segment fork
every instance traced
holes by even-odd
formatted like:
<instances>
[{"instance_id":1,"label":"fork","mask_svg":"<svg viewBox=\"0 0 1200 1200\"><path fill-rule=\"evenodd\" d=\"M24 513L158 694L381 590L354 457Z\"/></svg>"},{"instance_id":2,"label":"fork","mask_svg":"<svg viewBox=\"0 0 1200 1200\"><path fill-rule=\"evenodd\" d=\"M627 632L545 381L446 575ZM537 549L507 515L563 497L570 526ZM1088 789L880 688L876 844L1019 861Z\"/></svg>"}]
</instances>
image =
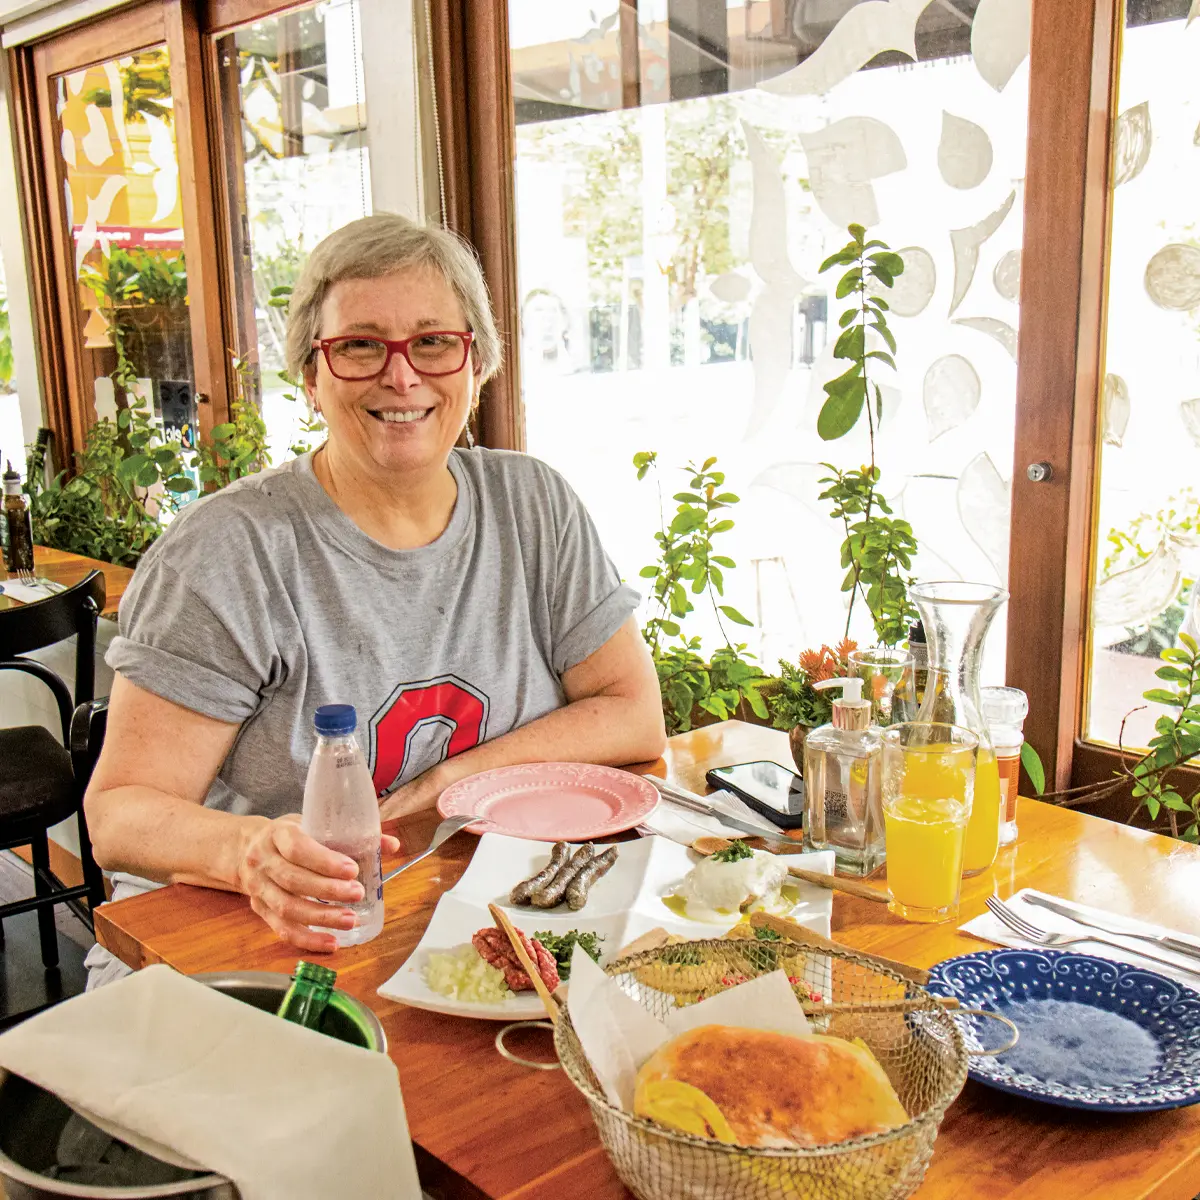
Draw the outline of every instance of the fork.
<instances>
[{"instance_id":1,"label":"fork","mask_svg":"<svg viewBox=\"0 0 1200 1200\"><path fill-rule=\"evenodd\" d=\"M1130 953L1171 968L1193 974L1200 973L1175 961L1160 957L1140 949L1134 950L1120 943L1092 934L1073 935L1048 932L1038 928L1001 901L998 896L992 895L986 899L986 907L1006 926L1024 940L1045 948L1059 948L1083 942L1102 944L1126 953Z\"/></svg>"},{"instance_id":2,"label":"fork","mask_svg":"<svg viewBox=\"0 0 1200 1200\"><path fill-rule=\"evenodd\" d=\"M435 829L430 845L421 853L383 877L380 884L387 882L437 850L444 842L467 826L482 821L478 815L459 815L446 818Z\"/></svg>"}]
</instances>

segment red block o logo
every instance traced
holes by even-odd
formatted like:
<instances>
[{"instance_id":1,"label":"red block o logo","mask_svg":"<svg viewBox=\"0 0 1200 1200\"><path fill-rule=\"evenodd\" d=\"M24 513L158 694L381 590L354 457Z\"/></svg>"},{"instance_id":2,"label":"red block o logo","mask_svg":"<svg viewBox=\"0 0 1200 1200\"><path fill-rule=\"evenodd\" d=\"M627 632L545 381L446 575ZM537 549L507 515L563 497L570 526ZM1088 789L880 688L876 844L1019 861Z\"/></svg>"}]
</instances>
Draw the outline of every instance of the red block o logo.
<instances>
[{"instance_id":1,"label":"red block o logo","mask_svg":"<svg viewBox=\"0 0 1200 1200\"><path fill-rule=\"evenodd\" d=\"M441 725L451 732L444 749L444 757L453 757L485 740L489 701L485 694L452 674L432 679L401 684L370 720L370 758L376 793L381 794L403 777L409 766L414 738L422 730L432 725Z\"/></svg>"}]
</instances>

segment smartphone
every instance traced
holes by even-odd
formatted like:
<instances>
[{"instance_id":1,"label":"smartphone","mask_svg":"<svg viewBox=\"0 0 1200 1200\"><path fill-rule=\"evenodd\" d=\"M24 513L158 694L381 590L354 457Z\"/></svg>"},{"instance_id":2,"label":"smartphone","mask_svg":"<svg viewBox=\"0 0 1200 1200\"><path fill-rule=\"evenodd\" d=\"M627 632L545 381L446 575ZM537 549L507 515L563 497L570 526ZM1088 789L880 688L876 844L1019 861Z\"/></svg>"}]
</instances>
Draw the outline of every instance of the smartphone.
<instances>
[{"instance_id":1,"label":"smartphone","mask_svg":"<svg viewBox=\"0 0 1200 1200\"><path fill-rule=\"evenodd\" d=\"M804 787L802 779L791 771L772 761L759 761L714 768L706 772L706 780L714 788L725 788L734 793L750 807L779 827L785 829L798 829L803 825Z\"/></svg>"}]
</instances>

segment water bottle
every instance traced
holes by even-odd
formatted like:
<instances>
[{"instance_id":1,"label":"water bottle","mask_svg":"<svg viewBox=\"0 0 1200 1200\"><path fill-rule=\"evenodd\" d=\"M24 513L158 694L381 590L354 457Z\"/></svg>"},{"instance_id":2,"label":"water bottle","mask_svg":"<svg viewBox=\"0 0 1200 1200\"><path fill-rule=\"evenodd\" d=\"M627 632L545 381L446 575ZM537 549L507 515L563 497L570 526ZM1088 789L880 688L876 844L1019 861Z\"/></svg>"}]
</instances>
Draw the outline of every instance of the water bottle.
<instances>
[{"instance_id":1,"label":"water bottle","mask_svg":"<svg viewBox=\"0 0 1200 1200\"><path fill-rule=\"evenodd\" d=\"M313 721L318 740L307 774L302 811L302 829L318 842L355 860L365 896L358 903L345 905L355 913L357 925L351 930L330 929L339 946L357 945L375 938L382 929L384 909L382 896L381 831L378 802L370 773L355 736L357 717L354 706L337 704L318 707Z\"/></svg>"}]
</instances>

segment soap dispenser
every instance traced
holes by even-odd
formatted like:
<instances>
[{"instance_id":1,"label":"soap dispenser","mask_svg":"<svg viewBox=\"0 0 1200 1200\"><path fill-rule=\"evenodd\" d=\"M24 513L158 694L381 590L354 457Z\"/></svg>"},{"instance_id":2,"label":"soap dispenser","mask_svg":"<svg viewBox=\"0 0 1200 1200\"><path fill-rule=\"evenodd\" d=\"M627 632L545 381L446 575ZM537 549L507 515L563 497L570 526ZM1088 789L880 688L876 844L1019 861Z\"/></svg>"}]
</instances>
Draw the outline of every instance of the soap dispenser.
<instances>
[{"instance_id":1,"label":"soap dispenser","mask_svg":"<svg viewBox=\"0 0 1200 1200\"><path fill-rule=\"evenodd\" d=\"M879 731L871 726L871 703L863 699L861 678L836 678L812 684L818 691L840 686L843 695L833 700L833 721L814 730L805 741L805 831L807 843L815 850L833 849L840 872L861 876L869 874L884 862L884 825L881 800L881 762L882 740Z\"/></svg>"}]
</instances>

